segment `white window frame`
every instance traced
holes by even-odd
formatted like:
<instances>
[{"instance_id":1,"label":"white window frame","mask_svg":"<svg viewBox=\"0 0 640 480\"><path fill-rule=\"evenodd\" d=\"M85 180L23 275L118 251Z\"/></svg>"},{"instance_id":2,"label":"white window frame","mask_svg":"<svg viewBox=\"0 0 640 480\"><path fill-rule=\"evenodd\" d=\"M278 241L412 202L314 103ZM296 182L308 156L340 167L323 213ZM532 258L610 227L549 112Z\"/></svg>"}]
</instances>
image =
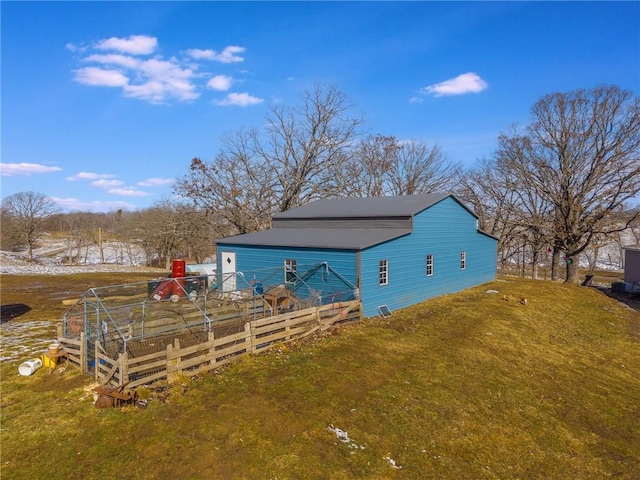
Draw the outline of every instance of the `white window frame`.
<instances>
[{"instance_id":1,"label":"white window frame","mask_svg":"<svg viewBox=\"0 0 640 480\"><path fill-rule=\"evenodd\" d=\"M462 250L460 254L460 268L461 270L465 270L466 268L466 251Z\"/></svg>"},{"instance_id":2,"label":"white window frame","mask_svg":"<svg viewBox=\"0 0 640 480\"><path fill-rule=\"evenodd\" d=\"M380 260L379 263L379 285L381 286L388 285L389 281L389 264L388 260Z\"/></svg>"},{"instance_id":3,"label":"white window frame","mask_svg":"<svg viewBox=\"0 0 640 480\"><path fill-rule=\"evenodd\" d=\"M433 276L434 270L434 255L432 254L427 254L426 257L426 276Z\"/></svg>"},{"instance_id":4,"label":"white window frame","mask_svg":"<svg viewBox=\"0 0 640 480\"><path fill-rule=\"evenodd\" d=\"M294 259L284 259L284 278L285 284L292 284L296 282L297 276L297 261Z\"/></svg>"}]
</instances>

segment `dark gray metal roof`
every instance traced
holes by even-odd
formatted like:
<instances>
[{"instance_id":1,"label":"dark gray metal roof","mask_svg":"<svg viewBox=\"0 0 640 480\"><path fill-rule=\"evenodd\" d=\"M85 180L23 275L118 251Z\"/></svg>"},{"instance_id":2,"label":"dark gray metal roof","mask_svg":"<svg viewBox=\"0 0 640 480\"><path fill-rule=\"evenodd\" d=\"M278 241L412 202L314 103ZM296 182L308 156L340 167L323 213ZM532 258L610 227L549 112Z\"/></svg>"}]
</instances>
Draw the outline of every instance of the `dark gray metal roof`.
<instances>
[{"instance_id":1,"label":"dark gray metal roof","mask_svg":"<svg viewBox=\"0 0 640 480\"><path fill-rule=\"evenodd\" d=\"M431 193L427 194L380 197L325 199L314 202L273 216L274 219L329 218L359 218L405 216L412 216L448 197L453 195L446 193Z\"/></svg>"},{"instance_id":2,"label":"dark gray metal roof","mask_svg":"<svg viewBox=\"0 0 640 480\"><path fill-rule=\"evenodd\" d=\"M399 229L389 228L382 229L370 228L286 228L281 229L273 229L229 237L218 240L218 244L278 247L324 248L333 249L360 250L409 234L412 230L408 228Z\"/></svg>"},{"instance_id":3,"label":"dark gray metal roof","mask_svg":"<svg viewBox=\"0 0 640 480\"><path fill-rule=\"evenodd\" d=\"M273 220L283 220L279 223L292 225L287 228L278 228L220 239L215 242L221 244L278 247L324 248L333 249L361 250L411 233L411 228L391 219L406 218L410 220L415 215L448 197L452 198L475 217L478 217L456 197L448 193L433 193L427 194L380 197L328 199L314 202L273 216ZM324 219L331 220L362 219L386 219L376 228L371 228L370 221L366 226L361 220L359 228L345 227L336 227L335 223L330 227L309 228L309 222L304 222L305 219L310 221Z\"/></svg>"}]
</instances>

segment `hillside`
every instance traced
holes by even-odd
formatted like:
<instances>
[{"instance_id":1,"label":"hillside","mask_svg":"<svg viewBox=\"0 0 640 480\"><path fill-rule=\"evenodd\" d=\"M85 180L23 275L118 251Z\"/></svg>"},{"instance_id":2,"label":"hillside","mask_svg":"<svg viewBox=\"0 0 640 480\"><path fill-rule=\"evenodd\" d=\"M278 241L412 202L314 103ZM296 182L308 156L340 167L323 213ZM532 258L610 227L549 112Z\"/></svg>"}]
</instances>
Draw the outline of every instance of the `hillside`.
<instances>
[{"instance_id":1,"label":"hillside","mask_svg":"<svg viewBox=\"0 0 640 480\"><path fill-rule=\"evenodd\" d=\"M15 361L2 364L2 480L50 477L73 479L120 477L132 479L267 479L271 478L340 479L446 478L465 479L545 478L562 479L640 478L640 314L596 290L539 281L506 279L429 301L394 314L388 319L373 318L299 345L285 345L269 353L247 358L212 374L138 392L148 403L146 408L94 409L90 379L70 371L38 372L30 377L17 376Z\"/></svg>"}]
</instances>

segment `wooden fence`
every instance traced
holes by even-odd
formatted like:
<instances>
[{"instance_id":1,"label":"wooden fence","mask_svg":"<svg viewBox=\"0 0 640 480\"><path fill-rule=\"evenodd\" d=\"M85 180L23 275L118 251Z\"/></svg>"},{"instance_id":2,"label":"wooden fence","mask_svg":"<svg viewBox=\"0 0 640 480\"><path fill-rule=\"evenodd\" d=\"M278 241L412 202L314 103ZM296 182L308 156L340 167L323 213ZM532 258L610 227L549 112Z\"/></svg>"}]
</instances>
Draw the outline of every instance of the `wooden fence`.
<instances>
[{"instance_id":1,"label":"wooden fence","mask_svg":"<svg viewBox=\"0 0 640 480\"><path fill-rule=\"evenodd\" d=\"M233 360L239 356L266 351L281 342L289 342L301 339L318 331L324 331L336 324L359 320L361 316L361 303L357 301L349 301L304 309L246 322L237 332L217 337L214 331L208 333L207 340L190 346L181 346L180 335L173 335L173 341L160 351L134 357L125 352L119 354L117 359L111 358L98 341L95 345L95 379L103 385L117 386L126 384L130 388L165 380L171 382L183 375L193 375L217 368ZM61 338L60 341L69 353L70 362L85 371L85 354L82 349L83 341Z\"/></svg>"},{"instance_id":2,"label":"wooden fence","mask_svg":"<svg viewBox=\"0 0 640 480\"><path fill-rule=\"evenodd\" d=\"M78 339L63 338L59 331L58 339L58 343L62 346L64 351L66 354L66 358L68 363L84 372L85 368L84 369L86 355L85 350L85 338L83 332Z\"/></svg>"}]
</instances>

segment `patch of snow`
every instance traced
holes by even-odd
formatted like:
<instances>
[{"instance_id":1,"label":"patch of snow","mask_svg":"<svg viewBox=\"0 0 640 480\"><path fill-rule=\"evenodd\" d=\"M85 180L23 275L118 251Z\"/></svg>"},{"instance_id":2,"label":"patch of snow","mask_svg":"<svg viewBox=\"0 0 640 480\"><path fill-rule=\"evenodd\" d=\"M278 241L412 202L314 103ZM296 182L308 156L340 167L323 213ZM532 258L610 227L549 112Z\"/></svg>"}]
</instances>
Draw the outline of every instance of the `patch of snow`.
<instances>
[{"instance_id":1,"label":"patch of snow","mask_svg":"<svg viewBox=\"0 0 640 480\"><path fill-rule=\"evenodd\" d=\"M0 362L12 361L30 358L38 356L45 350L49 344L55 342L56 336L56 328L55 323L47 321L32 321L30 322L5 322L0 325L0 333L2 340L0 344Z\"/></svg>"},{"instance_id":2,"label":"patch of snow","mask_svg":"<svg viewBox=\"0 0 640 480\"><path fill-rule=\"evenodd\" d=\"M389 456L385 456L384 459L387 460L394 469L402 469L402 466L401 466L393 459Z\"/></svg>"},{"instance_id":3,"label":"patch of snow","mask_svg":"<svg viewBox=\"0 0 640 480\"><path fill-rule=\"evenodd\" d=\"M338 438L350 448L353 449L363 449L366 447L363 445L359 445L352 441L349 437L347 432L339 428L329 424L328 430L334 432Z\"/></svg>"},{"instance_id":4,"label":"patch of snow","mask_svg":"<svg viewBox=\"0 0 640 480\"><path fill-rule=\"evenodd\" d=\"M33 249L33 260L28 262L26 252L16 252L0 251L0 274L24 275L28 274L45 275L53 275L102 272L126 272L134 270L142 270L155 271L159 269L143 267L146 263L146 257L143 251L138 247L118 242L104 242L103 247L104 264L100 262L100 252L97 245L92 245L81 248L80 264L68 264L63 261L71 256L77 260L77 249L71 250L62 242L51 240L43 240L39 248Z\"/></svg>"}]
</instances>

